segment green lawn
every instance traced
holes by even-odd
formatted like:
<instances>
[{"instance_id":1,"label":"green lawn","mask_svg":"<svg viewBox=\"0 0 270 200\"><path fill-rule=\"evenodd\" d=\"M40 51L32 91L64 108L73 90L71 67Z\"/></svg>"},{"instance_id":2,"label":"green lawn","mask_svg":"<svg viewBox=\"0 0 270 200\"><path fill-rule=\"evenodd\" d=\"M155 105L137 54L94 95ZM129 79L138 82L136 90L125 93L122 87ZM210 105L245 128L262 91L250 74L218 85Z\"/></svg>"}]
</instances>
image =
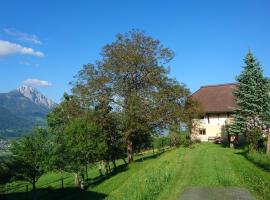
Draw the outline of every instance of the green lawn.
<instances>
[{"instance_id":1,"label":"green lawn","mask_svg":"<svg viewBox=\"0 0 270 200\"><path fill-rule=\"evenodd\" d=\"M215 187L238 187L245 188L258 199L270 200L270 172L262 169L254 164L245 157L242 150L236 150L225 148L214 144L205 143L196 145L192 148L182 148L176 149L166 152L159 156L153 156L152 158L150 153L144 161L138 160L127 167L122 166L117 172L108 177L97 179L98 172L96 168L89 170L89 175L93 180L89 181L89 185L85 191L81 191L71 187L73 183L73 176L66 174L65 184L68 188L63 191L54 189L60 187L59 174L53 173L43 176L38 183L38 187L48 187L48 182L51 182L51 188L40 190L38 192L39 199L104 199L104 198L116 200L140 200L163 199L174 200L178 199L185 188L194 186ZM18 192L5 196L9 199L25 199L27 194Z\"/></svg>"}]
</instances>

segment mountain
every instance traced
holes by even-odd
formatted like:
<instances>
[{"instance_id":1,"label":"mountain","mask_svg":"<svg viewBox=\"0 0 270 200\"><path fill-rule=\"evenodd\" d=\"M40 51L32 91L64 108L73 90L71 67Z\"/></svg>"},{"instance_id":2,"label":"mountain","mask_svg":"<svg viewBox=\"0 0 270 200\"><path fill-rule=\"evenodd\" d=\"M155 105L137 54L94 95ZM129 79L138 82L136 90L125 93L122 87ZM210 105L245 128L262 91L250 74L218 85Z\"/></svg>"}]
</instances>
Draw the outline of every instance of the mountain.
<instances>
[{"instance_id":1,"label":"mountain","mask_svg":"<svg viewBox=\"0 0 270 200\"><path fill-rule=\"evenodd\" d=\"M0 139L2 139L18 137L24 133L30 130L32 126L31 122L25 119L17 117L16 115L12 113L8 110L6 108L0 107Z\"/></svg>"},{"instance_id":2,"label":"mountain","mask_svg":"<svg viewBox=\"0 0 270 200\"><path fill-rule=\"evenodd\" d=\"M7 93L0 93L0 137L4 138L13 137L17 137L27 132L34 126L46 126L46 122L45 118L48 113L56 104L51 100L45 97L44 95L34 88L29 86L24 86Z\"/></svg>"},{"instance_id":3,"label":"mountain","mask_svg":"<svg viewBox=\"0 0 270 200\"><path fill-rule=\"evenodd\" d=\"M17 89L18 93L19 92L24 96L26 97L36 104L42 106L47 107L45 108L51 109L56 105L53 101L47 98L41 93L34 88L29 86L22 86Z\"/></svg>"}]
</instances>

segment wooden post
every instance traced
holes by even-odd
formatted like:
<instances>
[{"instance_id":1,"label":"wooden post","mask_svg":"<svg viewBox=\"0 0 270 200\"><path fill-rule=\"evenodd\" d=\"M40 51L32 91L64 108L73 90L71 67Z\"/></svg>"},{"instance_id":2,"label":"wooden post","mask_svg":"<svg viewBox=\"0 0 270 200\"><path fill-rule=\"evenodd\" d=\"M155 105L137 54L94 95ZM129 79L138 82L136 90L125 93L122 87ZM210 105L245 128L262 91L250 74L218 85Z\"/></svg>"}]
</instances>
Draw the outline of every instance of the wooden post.
<instances>
[{"instance_id":1,"label":"wooden post","mask_svg":"<svg viewBox=\"0 0 270 200\"><path fill-rule=\"evenodd\" d=\"M235 137L237 136L234 135L230 135L230 142L229 140L230 144L230 148L234 148Z\"/></svg>"},{"instance_id":2,"label":"wooden post","mask_svg":"<svg viewBox=\"0 0 270 200\"><path fill-rule=\"evenodd\" d=\"M270 154L270 131L268 134L267 147L267 152L265 153Z\"/></svg>"},{"instance_id":3,"label":"wooden post","mask_svg":"<svg viewBox=\"0 0 270 200\"><path fill-rule=\"evenodd\" d=\"M63 173L61 176L61 188L64 189L64 184L63 177Z\"/></svg>"},{"instance_id":4,"label":"wooden post","mask_svg":"<svg viewBox=\"0 0 270 200\"><path fill-rule=\"evenodd\" d=\"M133 145L131 139L128 139L127 144L127 149L128 159L128 163L132 163L133 161Z\"/></svg>"}]
</instances>

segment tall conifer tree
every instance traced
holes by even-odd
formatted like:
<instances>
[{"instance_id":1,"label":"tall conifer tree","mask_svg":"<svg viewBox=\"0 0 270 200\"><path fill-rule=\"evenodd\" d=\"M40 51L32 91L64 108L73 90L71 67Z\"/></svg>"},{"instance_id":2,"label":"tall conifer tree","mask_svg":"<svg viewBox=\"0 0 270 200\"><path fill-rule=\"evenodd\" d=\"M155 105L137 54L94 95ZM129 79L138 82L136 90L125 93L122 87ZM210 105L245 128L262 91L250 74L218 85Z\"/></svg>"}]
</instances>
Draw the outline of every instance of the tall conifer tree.
<instances>
[{"instance_id":1,"label":"tall conifer tree","mask_svg":"<svg viewBox=\"0 0 270 200\"><path fill-rule=\"evenodd\" d=\"M241 134L245 134L247 120L252 117L258 117L262 120L264 124L270 127L270 98L269 94L270 90L269 81L263 74L263 70L260 64L250 51L248 52L244 60L245 65L241 74L236 77L237 85L237 89L235 90L236 102L239 107L238 108L234 116L234 122L230 128L230 133L237 135Z\"/></svg>"}]
</instances>

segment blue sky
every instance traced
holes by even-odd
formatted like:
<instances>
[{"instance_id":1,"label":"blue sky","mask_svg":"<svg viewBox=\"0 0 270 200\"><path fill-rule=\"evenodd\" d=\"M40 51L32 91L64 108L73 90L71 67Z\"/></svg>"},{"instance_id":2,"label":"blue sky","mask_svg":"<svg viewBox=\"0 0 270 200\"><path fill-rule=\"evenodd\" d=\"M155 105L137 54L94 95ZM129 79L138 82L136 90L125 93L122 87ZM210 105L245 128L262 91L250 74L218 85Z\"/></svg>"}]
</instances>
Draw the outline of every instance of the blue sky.
<instances>
[{"instance_id":1,"label":"blue sky","mask_svg":"<svg viewBox=\"0 0 270 200\"><path fill-rule=\"evenodd\" d=\"M38 1L2 0L0 10L0 92L7 92L19 86L23 83L35 85L41 92L58 103L63 93L70 90L69 82L73 80L73 76L81 69L83 64L94 62L99 56L101 48L114 40L117 33L123 33L135 28L143 30L149 35L161 41L163 45L172 49L175 53L175 59L170 63L171 69L170 76L186 84L193 92L203 85L234 82L234 78L240 72L243 65L243 58L248 49L252 51L262 64L266 75L270 77L270 1L256 0L197 1L193 0L179 1L168 0L160 1L156 0L140 1L123 0L71 1Z\"/></svg>"}]
</instances>

